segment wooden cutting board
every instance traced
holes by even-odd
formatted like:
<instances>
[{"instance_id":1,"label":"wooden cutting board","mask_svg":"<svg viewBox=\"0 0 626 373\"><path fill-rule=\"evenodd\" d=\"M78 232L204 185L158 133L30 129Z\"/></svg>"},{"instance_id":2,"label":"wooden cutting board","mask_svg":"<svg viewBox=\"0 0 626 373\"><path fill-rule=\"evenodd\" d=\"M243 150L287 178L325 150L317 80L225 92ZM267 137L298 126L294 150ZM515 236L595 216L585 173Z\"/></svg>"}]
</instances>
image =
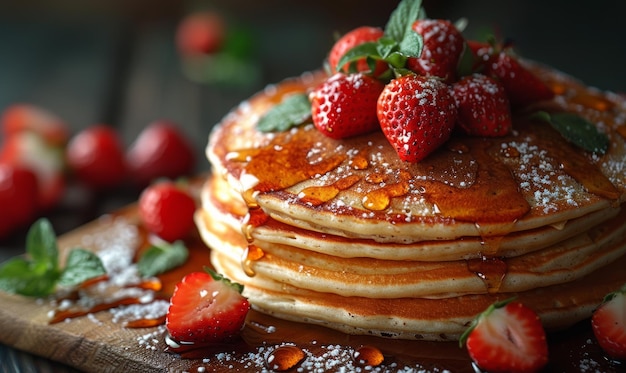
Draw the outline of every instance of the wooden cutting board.
<instances>
[{"instance_id":1,"label":"wooden cutting board","mask_svg":"<svg viewBox=\"0 0 626 373\"><path fill-rule=\"evenodd\" d=\"M113 322L111 312L102 311L87 317L80 317L52 325L49 324L49 312L54 309L50 300L36 299L0 292L0 342L13 347L72 366L85 371L112 372L131 372L178 371L190 370L195 361L182 359L176 355L162 352L166 349L163 327L142 328L132 329ZM87 248L81 240L95 233L101 234L110 228L112 219L108 218L99 219L63 236L59 237L59 246L61 257L71 248L79 245ZM208 249L197 239L192 239L189 246L192 258L205 256L208 264ZM115 215L128 220L129 224L137 224L137 214L133 206ZM165 280L175 285L175 274Z\"/></svg>"}]
</instances>

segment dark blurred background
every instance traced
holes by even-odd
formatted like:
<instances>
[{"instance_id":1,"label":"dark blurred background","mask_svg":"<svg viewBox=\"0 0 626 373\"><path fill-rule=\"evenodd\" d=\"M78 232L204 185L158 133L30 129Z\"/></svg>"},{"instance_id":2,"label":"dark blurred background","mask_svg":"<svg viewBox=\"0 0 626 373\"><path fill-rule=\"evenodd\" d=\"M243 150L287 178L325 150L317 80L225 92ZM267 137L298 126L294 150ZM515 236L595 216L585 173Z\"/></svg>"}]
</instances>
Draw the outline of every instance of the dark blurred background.
<instances>
[{"instance_id":1,"label":"dark blurred background","mask_svg":"<svg viewBox=\"0 0 626 373\"><path fill-rule=\"evenodd\" d=\"M147 124L157 119L169 119L179 124L194 143L200 160L198 172L209 170L203 152L210 128L239 102L268 84L320 67L336 36L360 25L384 26L397 1L366 2L355 0L320 0L313 2L278 0L256 1L243 0L183 1L161 0L24 0L11 2L0 1L0 112L10 104L22 102L34 104L51 111L65 120L73 132L94 124L108 124L118 129L128 145ZM526 57L544 62L599 88L621 92L626 91L626 25L626 2L622 0L597 0L593 2L547 0L423 0L428 17L455 20L465 17L469 22L464 34L471 39L481 36L488 30L513 39L518 52ZM176 48L175 35L177 27L184 16L202 9L214 10L225 18L228 32L244 35L245 64L195 68L184 62ZM64 231L85 220L134 200L137 194L127 194L109 203L109 199L95 206L90 203L79 217L64 209L59 229ZM80 207L80 200L70 207Z\"/></svg>"}]
</instances>

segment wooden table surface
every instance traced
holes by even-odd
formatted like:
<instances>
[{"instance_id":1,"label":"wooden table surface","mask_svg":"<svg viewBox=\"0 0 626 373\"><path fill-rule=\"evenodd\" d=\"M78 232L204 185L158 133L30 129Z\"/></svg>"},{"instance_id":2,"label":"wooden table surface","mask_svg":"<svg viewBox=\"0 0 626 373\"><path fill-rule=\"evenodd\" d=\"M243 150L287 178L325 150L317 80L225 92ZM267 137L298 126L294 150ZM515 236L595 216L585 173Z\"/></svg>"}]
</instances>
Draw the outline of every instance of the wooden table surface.
<instances>
[{"instance_id":1,"label":"wooden table surface","mask_svg":"<svg viewBox=\"0 0 626 373\"><path fill-rule=\"evenodd\" d=\"M74 132L92 124L103 123L116 127L128 145L149 122L158 119L169 119L177 122L193 142L198 154L198 173L210 169L203 154L209 130L237 103L270 83L320 67L336 33L364 24L383 26L396 1L386 2L375 7L353 0L342 2L324 0L313 3L274 0L257 2L243 0L198 2L133 0L129 1L88 1L68 0L51 2L27 0L14 4L0 1L0 110L13 103L28 102L47 108L66 120ZM466 35L476 34L485 27L498 27L502 34L514 37L521 53L527 57L543 61L577 77L590 85L619 92L626 92L626 51L624 47L626 2L599 0L592 3L560 0L550 2L517 0L508 2L447 0L443 1L424 1L429 16L453 19L467 17L471 22ZM224 14L231 24L249 31L255 44L254 64L260 73L258 79L246 85L219 85L195 81L185 74L174 44L175 29L182 16L199 5L213 7ZM62 204L48 214L58 234L66 232L107 212L113 211L135 200L138 194L137 190L121 190L97 197L71 187ZM41 372L71 369L0 344L0 371ZM23 252L24 231L0 243L0 262Z\"/></svg>"}]
</instances>

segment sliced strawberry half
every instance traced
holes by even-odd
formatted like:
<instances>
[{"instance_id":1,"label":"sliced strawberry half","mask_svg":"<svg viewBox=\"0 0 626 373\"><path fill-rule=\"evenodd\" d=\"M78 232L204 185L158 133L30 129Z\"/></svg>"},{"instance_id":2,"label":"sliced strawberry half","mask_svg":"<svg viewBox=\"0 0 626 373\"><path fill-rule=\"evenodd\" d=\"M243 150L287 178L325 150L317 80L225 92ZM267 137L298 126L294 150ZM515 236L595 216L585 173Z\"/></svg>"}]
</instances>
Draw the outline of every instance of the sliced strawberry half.
<instances>
[{"instance_id":1,"label":"sliced strawberry half","mask_svg":"<svg viewBox=\"0 0 626 373\"><path fill-rule=\"evenodd\" d=\"M592 329L597 340L602 349L612 358L620 360L626 360L626 285L621 290L611 293L605 297L604 301L594 312L591 319Z\"/></svg>"},{"instance_id":2,"label":"sliced strawberry half","mask_svg":"<svg viewBox=\"0 0 626 373\"><path fill-rule=\"evenodd\" d=\"M233 282L210 270L209 273L203 272L193 272L185 276L177 285L170 301L170 305L166 319L166 327L172 338L179 342L196 343L209 343L222 342L238 335L243 327L250 307L249 301L241 294L243 286Z\"/></svg>"},{"instance_id":3,"label":"sliced strawberry half","mask_svg":"<svg viewBox=\"0 0 626 373\"><path fill-rule=\"evenodd\" d=\"M548 363L548 348L545 331L537 314L530 308L519 302L510 299L505 301L493 304L477 317L460 339L461 346L465 345L472 360L482 369L491 373L504 372L537 372Z\"/></svg>"}]
</instances>

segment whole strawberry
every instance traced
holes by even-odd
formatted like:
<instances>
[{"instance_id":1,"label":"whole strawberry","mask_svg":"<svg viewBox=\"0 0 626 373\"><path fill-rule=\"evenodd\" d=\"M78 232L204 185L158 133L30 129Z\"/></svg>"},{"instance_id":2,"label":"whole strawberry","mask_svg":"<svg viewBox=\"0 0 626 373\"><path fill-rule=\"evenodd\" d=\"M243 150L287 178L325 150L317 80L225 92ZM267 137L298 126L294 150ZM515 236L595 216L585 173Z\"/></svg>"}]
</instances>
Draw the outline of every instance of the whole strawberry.
<instances>
[{"instance_id":1,"label":"whole strawberry","mask_svg":"<svg viewBox=\"0 0 626 373\"><path fill-rule=\"evenodd\" d=\"M513 108L522 108L538 101L549 100L554 97L554 92L538 77L533 73L527 69L513 56L505 49L490 57L485 65L485 74L493 77L499 80L505 88L511 104Z\"/></svg>"},{"instance_id":2,"label":"whole strawberry","mask_svg":"<svg viewBox=\"0 0 626 373\"><path fill-rule=\"evenodd\" d=\"M347 66L338 66L338 64L343 55L351 49L366 42L374 42L381 38L384 34L383 30L377 27L361 26L345 34L335 42L329 54L328 61L331 73L335 73L339 71L344 72L348 72ZM357 71L366 72L370 70L365 57L357 61ZM381 73L386 67L384 62L380 61L376 63L375 75Z\"/></svg>"},{"instance_id":3,"label":"whole strawberry","mask_svg":"<svg viewBox=\"0 0 626 373\"><path fill-rule=\"evenodd\" d=\"M234 283L220 275L211 271L210 273L202 272L192 272L185 276L177 285L171 298L168 312L166 318L166 327L169 333L176 341L201 344L219 342L227 340L238 335L244 325L246 316L250 308L249 302L241 293L244 287L239 284Z\"/></svg>"},{"instance_id":4,"label":"whole strawberry","mask_svg":"<svg viewBox=\"0 0 626 373\"><path fill-rule=\"evenodd\" d=\"M473 74L462 78L452 86L452 94L455 100L458 111L458 118L457 122L464 132L470 135L477 136L486 136L493 137L506 135L512 128L512 123L509 99L504 88L498 81L481 74Z\"/></svg>"},{"instance_id":5,"label":"whole strawberry","mask_svg":"<svg viewBox=\"0 0 626 373\"><path fill-rule=\"evenodd\" d=\"M335 139L339 139L367 133L379 128L376 111L377 100L384 87L383 83L372 77L359 73L346 75L342 73L337 73L325 81L310 94L312 120L316 128L327 136Z\"/></svg>"},{"instance_id":6,"label":"whole strawberry","mask_svg":"<svg viewBox=\"0 0 626 373\"><path fill-rule=\"evenodd\" d=\"M190 233L194 227L194 215L196 208L195 201L189 193L178 185L170 181L161 181L147 187L140 195L138 203L139 213L142 223L148 230L166 241L172 242L179 239L182 239Z\"/></svg>"},{"instance_id":7,"label":"whole strawberry","mask_svg":"<svg viewBox=\"0 0 626 373\"><path fill-rule=\"evenodd\" d=\"M621 360L626 360L626 286L620 290L612 293L606 296L604 301L594 312L591 320L593 332L600 346L611 358Z\"/></svg>"},{"instance_id":8,"label":"whole strawberry","mask_svg":"<svg viewBox=\"0 0 626 373\"><path fill-rule=\"evenodd\" d=\"M419 74L429 76L435 76L443 79L447 82L452 82L456 80L456 72L459 61L464 45L464 39L462 35L454 25L449 20L433 19L422 19L414 22L413 26L413 30L422 36L423 42L423 48L420 56L416 58L409 58L407 61L407 67L411 70Z\"/></svg>"},{"instance_id":9,"label":"whole strawberry","mask_svg":"<svg viewBox=\"0 0 626 373\"><path fill-rule=\"evenodd\" d=\"M39 211L38 196L38 181L34 172L27 168L18 165L6 164L0 163L0 206L2 206L2 212L0 215L0 239L8 237L14 230L32 223Z\"/></svg>"},{"instance_id":10,"label":"whole strawberry","mask_svg":"<svg viewBox=\"0 0 626 373\"><path fill-rule=\"evenodd\" d=\"M86 128L77 133L70 141L66 149L66 157L68 165L78 179L90 187L96 189L104 189L119 186L127 176L127 168L123 144L118 134L112 127L104 125L95 125Z\"/></svg>"},{"instance_id":11,"label":"whole strawberry","mask_svg":"<svg viewBox=\"0 0 626 373\"><path fill-rule=\"evenodd\" d=\"M143 186L158 178L168 178L173 179L190 174L195 167L196 155L192 144L174 122L164 120L160 120L151 123L141 131L137 138L131 145L126 154L127 162L131 177L138 185Z\"/></svg>"},{"instance_id":12,"label":"whole strawberry","mask_svg":"<svg viewBox=\"0 0 626 373\"><path fill-rule=\"evenodd\" d=\"M470 356L480 369L492 373L514 373L537 372L548 363L548 348L545 331L539 318L535 312L520 302L507 300L492 305L479 315L460 339L460 345L465 345Z\"/></svg>"},{"instance_id":13,"label":"whole strawberry","mask_svg":"<svg viewBox=\"0 0 626 373\"><path fill-rule=\"evenodd\" d=\"M39 135L49 144L53 146L64 146L69 138L70 131L66 122L54 113L37 105L24 103L10 105L4 109L0 118L0 123L3 134L7 137L27 131L32 132Z\"/></svg>"},{"instance_id":14,"label":"whole strawberry","mask_svg":"<svg viewBox=\"0 0 626 373\"><path fill-rule=\"evenodd\" d=\"M377 115L383 132L402 160L410 162L418 162L431 153L449 139L457 117L456 105L446 84L435 78L410 74L393 80L386 85L377 102Z\"/></svg>"}]
</instances>

